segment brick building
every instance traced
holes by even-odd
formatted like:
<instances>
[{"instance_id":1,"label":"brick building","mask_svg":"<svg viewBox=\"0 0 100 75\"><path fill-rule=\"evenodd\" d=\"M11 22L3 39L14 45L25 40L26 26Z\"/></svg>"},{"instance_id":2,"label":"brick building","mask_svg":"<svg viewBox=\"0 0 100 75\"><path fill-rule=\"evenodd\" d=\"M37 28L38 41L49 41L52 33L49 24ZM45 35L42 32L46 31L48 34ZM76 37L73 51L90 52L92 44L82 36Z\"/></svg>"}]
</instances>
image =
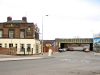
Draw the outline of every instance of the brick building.
<instances>
[{"instance_id":1,"label":"brick building","mask_svg":"<svg viewBox=\"0 0 100 75\"><path fill-rule=\"evenodd\" d=\"M49 50L49 46L52 48L53 52L56 52L55 40L43 40L44 44L43 42L43 52L48 52Z\"/></svg>"},{"instance_id":2,"label":"brick building","mask_svg":"<svg viewBox=\"0 0 100 75\"><path fill-rule=\"evenodd\" d=\"M41 53L41 48L39 47L41 47L39 39L39 28L33 23L31 23L27 22L27 18L26 17L22 17L22 20L12 20L12 17L7 17L7 22L4 22L0 23L0 52L3 53L2 49L3 50L8 49L8 54L32 54Z\"/></svg>"}]
</instances>

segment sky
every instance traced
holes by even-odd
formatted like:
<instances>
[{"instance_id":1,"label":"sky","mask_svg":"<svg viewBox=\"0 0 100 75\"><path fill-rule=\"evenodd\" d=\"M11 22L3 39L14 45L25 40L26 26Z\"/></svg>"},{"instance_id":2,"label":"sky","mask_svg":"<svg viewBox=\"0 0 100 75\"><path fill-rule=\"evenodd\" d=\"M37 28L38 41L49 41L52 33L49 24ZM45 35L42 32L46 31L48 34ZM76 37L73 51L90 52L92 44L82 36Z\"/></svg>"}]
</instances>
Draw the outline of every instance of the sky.
<instances>
[{"instance_id":1,"label":"sky","mask_svg":"<svg viewBox=\"0 0 100 75\"><path fill-rule=\"evenodd\" d=\"M40 29L40 40L42 36L42 28L43 30L43 39L47 40L52 40L56 38L92 38L94 34L100 33L100 0L0 0L0 22L4 22L8 20L6 18L9 16L11 16L13 20L21 20L22 17L25 16L27 17L28 22L34 22ZM42 26L43 24L43 28ZM47 15L49 16L46 16Z\"/></svg>"}]
</instances>

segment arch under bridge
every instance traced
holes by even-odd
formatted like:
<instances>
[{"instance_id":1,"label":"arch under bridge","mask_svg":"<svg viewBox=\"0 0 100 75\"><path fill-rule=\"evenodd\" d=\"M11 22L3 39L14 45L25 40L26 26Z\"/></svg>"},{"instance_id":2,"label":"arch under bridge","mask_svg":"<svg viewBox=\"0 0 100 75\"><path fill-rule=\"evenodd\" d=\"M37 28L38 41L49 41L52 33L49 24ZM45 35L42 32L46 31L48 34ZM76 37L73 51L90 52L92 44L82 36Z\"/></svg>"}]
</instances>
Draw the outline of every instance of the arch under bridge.
<instances>
[{"instance_id":1,"label":"arch under bridge","mask_svg":"<svg viewBox=\"0 0 100 75\"><path fill-rule=\"evenodd\" d=\"M63 39L62 38L60 39L59 38L55 39L56 44L57 48L57 49L62 48L66 48L70 46L81 46L79 47L83 46L87 46L88 45L90 50L92 51L93 49L93 38L77 38Z\"/></svg>"}]
</instances>

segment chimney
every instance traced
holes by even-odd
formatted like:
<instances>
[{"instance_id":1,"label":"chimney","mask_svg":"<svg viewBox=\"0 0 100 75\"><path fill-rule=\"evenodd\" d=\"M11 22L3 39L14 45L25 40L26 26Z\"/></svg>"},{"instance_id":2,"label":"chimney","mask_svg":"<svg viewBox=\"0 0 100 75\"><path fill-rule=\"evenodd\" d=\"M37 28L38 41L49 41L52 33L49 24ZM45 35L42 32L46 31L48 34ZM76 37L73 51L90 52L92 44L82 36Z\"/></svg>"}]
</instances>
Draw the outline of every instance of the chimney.
<instances>
[{"instance_id":1,"label":"chimney","mask_svg":"<svg viewBox=\"0 0 100 75\"><path fill-rule=\"evenodd\" d=\"M27 17L22 17L22 21L27 22Z\"/></svg>"},{"instance_id":2,"label":"chimney","mask_svg":"<svg viewBox=\"0 0 100 75\"><path fill-rule=\"evenodd\" d=\"M10 21L12 21L12 17L8 16L10 17L7 17L7 22Z\"/></svg>"}]
</instances>

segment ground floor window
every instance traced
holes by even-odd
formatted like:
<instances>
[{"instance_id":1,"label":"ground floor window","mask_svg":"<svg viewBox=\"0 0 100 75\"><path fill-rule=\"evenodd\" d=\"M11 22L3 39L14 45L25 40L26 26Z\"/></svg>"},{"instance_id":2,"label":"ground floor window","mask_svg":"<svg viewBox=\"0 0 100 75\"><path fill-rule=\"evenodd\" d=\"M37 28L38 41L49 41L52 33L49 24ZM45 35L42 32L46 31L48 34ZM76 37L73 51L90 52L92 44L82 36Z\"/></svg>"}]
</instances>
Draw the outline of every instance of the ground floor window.
<instances>
[{"instance_id":1,"label":"ground floor window","mask_svg":"<svg viewBox=\"0 0 100 75\"><path fill-rule=\"evenodd\" d=\"M36 53L38 53L38 50L39 46L37 44L36 46Z\"/></svg>"},{"instance_id":2,"label":"ground floor window","mask_svg":"<svg viewBox=\"0 0 100 75\"><path fill-rule=\"evenodd\" d=\"M5 48L7 48L7 43L5 43Z\"/></svg>"},{"instance_id":3,"label":"ground floor window","mask_svg":"<svg viewBox=\"0 0 100 75\"><path fill-rule=\"evenodd\" d=\"M1 49L2 45L0 42L0 47Z\"/></svg>"},{"instance_id":4,"label":"ground floor window","mask_svg":"<svg viewBox=\"0 0 100 75\"><path fill-rule=\"evenodd\" d=\"M17 44L15 44L15 48L17 49Z\"/></svg>"},{"instance_id":5,"label":"ground floor window","mask_svg":"<svg viewBox=\"0 0 100 75\"><path fill-rule=\"evenodd\" d=\"M11 42L9 45L9 48L13 47L13 44Z\"/></svg>"},{"instance_id":6,"label":"ground floor window","mask_svg":"<svg viewBox=\"0 0 100 75\"><path fill-rule=\"evenodd\" d=\"M31 48L31 44L27 44L27 52L30 52Z\"/></svg>"},{"instance_id":7,"label":"ground floor window","mask_svg":"<svg viewBox=\"0 0 100 75\"><path fill-rule=\"evenodd\" d=\"M20 44L20 51L25 51L24 44Z\"/></svg>"}]
</instances>

